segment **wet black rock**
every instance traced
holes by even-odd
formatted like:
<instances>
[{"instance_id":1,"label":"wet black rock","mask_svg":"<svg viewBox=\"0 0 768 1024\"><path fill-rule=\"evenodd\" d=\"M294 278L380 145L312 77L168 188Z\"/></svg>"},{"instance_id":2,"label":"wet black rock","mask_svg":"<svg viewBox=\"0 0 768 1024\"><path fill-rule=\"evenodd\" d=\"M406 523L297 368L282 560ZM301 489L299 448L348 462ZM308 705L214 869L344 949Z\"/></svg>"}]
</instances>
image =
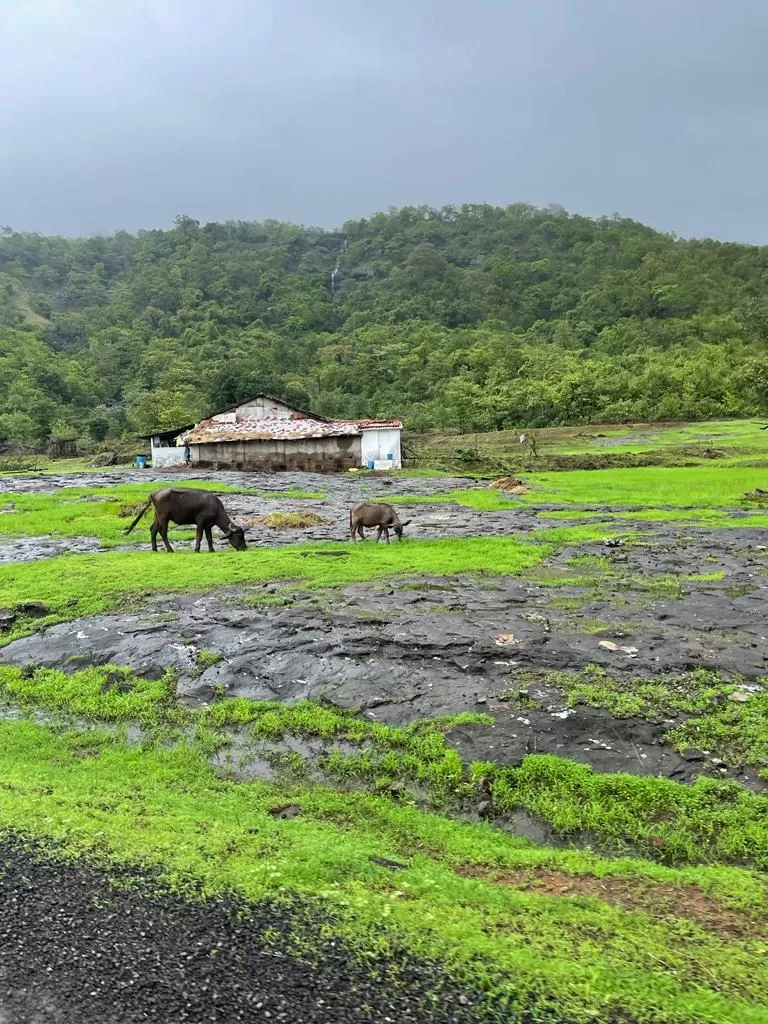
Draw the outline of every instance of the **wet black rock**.
<instances>
[{"instance_id":1,"label":"wet black rock","mask_svg":"<svg viewBox=\"0 0 768 1024\"><path fill-rule=\"evenodd\" d=\"M15 605L15 611L30 618L42 618L52 614L51 609L43 603L35 601L27 601Z\"/></svg>"},{"instance_id":2,"label":"wet black rock","mask_svg":"<svg viewBox=\"0 0 768 1024\"><path fill-rule=\"evenodd\" d=\"M454 727L445 734L448 745L458 750L465 761L489 761L514 767L519 765L528 754L553 754L590 765L598 772L624 772L647 775L665 775L681 781L691 781L700 770L700 766L687 763L664 740L664 728L642 719L632 718L614 719L607 711L581 706L559 713L532 710L500 714L493 725L467 724Z\"/></svg>"},{"instance_id":3,"label":"wet black rock","mask_svg":"<svg viewBox=\"0 0 768 1024\"><path fill-rule=\"evenodd\" d=\"M6 608L2 608L0 611L0 632L6 632L11 628L16 620L16 614L12 609Z\"/></svg>"},{"instance_id":4,"label":"wet black rock","mask_svg":"<svg viewBox=\"0 0 768 1024\"><path fill-rule=\"evenodd\" d=\"M686 780L716 770L707 762L686 762L664 739L670 720L614 719L609 713L578 706L572 709L548 672L583 670L595 664L620 681L704 667L756 680L765 675L766 642L762 639L768 590L733 598L720 583L706 581L705 589L631 608L625 614L635 620L628 630L615 625L606 649L596 635L579 631L548 605L553 591L509 577L490 579L415 576L383 583L355 584L329 592L300 593L286 585L149 598L141 613L105 615L56 625L4 647L1 661L21 666L30 664L72 671L91 665L121 665L140 676L157 679L169 670L176 674L178 695L188 707L216 699L216 694L290 702L309 699L392 725L469 711L488 711L497 724L466 731L460 746L466 759L515 764L529 753L552 753L586 762L598 770L656 774ZM542 673L542 682L529 684L528 693L539 706L521 716L505 698L521 668ZM602 599L584 608L586 617L617 615ZM217 652L220 660L202 670L196 655L202 650ZM263 595L286 603L247 607ZM759 780L734 772L749 785L762 788Z\"/></svg>"},{"instance_id":5,"label":"wet black rock","mask_svg":"<svg viewBox=\"0 0 768 1024\"><path fill-rule=\"evenodd\" d=\"M706 753L701 749L693 747L688 747L683 752L684 761L693 763L702 762L706 760Z\"/></svg>"},{"instance_id":6,"label":"wet black rock","mask_svg":"<svg viewBox=\"0 0 768 1024\"><path fill-rule=\"evenodd\" d=\"M17 537L12 540L4 539L0 544L0 564L5 564L51 558L67 553L89 553L98 551L101 545L98 539L94 537L68 538L55 539L50 537Z\"/></svg>"}]
</instances>

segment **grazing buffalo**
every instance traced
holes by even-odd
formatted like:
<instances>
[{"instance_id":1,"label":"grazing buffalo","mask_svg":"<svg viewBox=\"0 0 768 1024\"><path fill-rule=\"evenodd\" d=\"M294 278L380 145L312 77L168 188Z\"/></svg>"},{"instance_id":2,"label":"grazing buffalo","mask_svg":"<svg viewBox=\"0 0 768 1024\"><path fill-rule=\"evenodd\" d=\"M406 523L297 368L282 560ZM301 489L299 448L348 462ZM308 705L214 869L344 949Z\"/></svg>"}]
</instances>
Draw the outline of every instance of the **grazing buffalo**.
<instances>
[{"instance_id":1,"label":"grazing buffalo","mask_svg":"<svg viewBox=\"0 0 768 1024\"><path fill-rule=\"evenodd\" d=\"M411 520L401 522L391 505L380 503L360 503L353 506L350 511L350 536L354 542L356 533L363 540L365 539L363 529L377 527L377 543L384 532L388 544L389 542L389 530L393 529L398 539L401 540L403 528L409 524Z\"/></svg>"},{"instance_id":2,"label":"grazing buffalo","mask_svg":"<svg viewBox=\"0 0 768 1024\"><path fill-rule=\"evenodd\" d=\"M217 526L235 549L246 550L246 543L243 529L232 522L218 497L208 491L188 488L164 488L151 493L146 504L131 524L124 532L129 535L150 506L154 506L155 517L150 527L152 550L157 551L157 536L159 532L167 551L173 551L167 536L169 521L179 525L197 525L195 551L199 553L203 534L205 533L209 551L213 551L212 527Z\"/></svg>"}]
</instances>

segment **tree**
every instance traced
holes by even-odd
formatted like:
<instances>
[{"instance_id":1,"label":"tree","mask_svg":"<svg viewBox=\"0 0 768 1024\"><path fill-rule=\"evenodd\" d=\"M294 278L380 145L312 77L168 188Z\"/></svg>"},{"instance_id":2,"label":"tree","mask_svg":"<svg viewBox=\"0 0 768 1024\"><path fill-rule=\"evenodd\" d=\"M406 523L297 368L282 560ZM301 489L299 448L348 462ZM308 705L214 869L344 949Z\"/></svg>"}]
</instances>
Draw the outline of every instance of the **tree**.
<instances>
[{"instance_id":1,"label":"tree","mask_svg":"<svg viewBox=\"0 0 768 1024\"><path fill-rule=\"evenodd\" d=\"M0 413L0 439L9 444L15 444L29 446L33 446L39 439L37 426L31 417L21 412Z\"/></svg>"},{"instance_id":2,"label":"tree","mask_svg":"<svg viewBox=\"0 0 768 1024\"><path fill-rule=\"evenodd\" d=\"M447 416L452 425L457 425L461 433L469 431L477 431L485 429L488 423L488 417L485 405L483 390L481 386L464 377L458 377L450 380L445 387L444 394Z\"/></svg>"},{"instance_id":3,"label":"tree","mask_svg":"<svg viewBox=\"0 0 768 1024\"><path fill-rule=\"evenodd\" d=\"M466 205L459 207L405 207L347 223L342 234L276 222L205 224L181 215L169 229L86 239L61 239L8 230L0 234L0 410L27 418L9 423L17 435L43 445L57 421L69 422L81 437L96 438L121 431L176 426L259 391L273 392L332 416L400 415L411 425L469 430L633 418L765 413L767 406L765 378L768 307L764 297L765 249L707 241L683 241L619 217L595 219L567 214L561 207ZM332 292L328 278L343 250L339 279Z\"/></svg>"}]
</instances>

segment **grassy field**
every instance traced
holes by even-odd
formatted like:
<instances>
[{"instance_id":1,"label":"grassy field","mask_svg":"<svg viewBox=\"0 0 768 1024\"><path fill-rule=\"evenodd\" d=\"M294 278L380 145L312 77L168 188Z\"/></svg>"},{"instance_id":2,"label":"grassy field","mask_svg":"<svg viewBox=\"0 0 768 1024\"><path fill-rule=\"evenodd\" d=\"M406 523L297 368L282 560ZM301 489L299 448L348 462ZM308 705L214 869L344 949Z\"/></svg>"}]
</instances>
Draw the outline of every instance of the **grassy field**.
<instances>
[{"instance_id":1,"label":"grassy field","mask_svg":"<svg viewBox=\"0 0 768 1024\"><path fill-rule=\"evenodd\" d=\"M768 469L710 465L697 467L639 467L628 469L563 471L558 473L526 474L525 481L532 490L522 497L528 502L566 504L601 508L629 505L653 508L660 506L706 509L708 513L728 507L740 507L744 495L768 483Z\"/></svg>"},{"instance_id":2,"label":"grassy field","mask_svg":"<svg viewBox=\"0 0 768 1024\"><path fill-rule=\"evenodd\" d=\"M452 976L503 1001L511 1024L763 1024L768 1018L768 796L715 776L684 784L664 777L601 772L562 757L532 752L518 764L464 761L450 741L452 728L494 721L476 712L396 728L328 705L224 699L223 690L205 706L186 708L175 699L177 678L141 679L119 665L64 671L0 664L0 728L0 831L51 840L70 857L157 871L162 882L193 900L233 892L251 900L310 900L326 908L333 927L362 959L401 948L443 963ZM710 558L676 573L627 566L605 548L579 549L621 531L628 551L654 541L647 528L718 530L731 526L768 527L768 512L741 499L763 485L768 469L768 435L755 422L574 429L537 433L541 452L555 456L669 450L670 465L538 471L531 461L521 474L529 491L513 495L478 484L428 495L381 496L412 505L449 504L478 512L539 511L542 528L515 535L376 544L321 543L209 553L116 551L0 565L0 608L42 601L50 614L35 620L20 610L2 644L58 622L107 611L136 610L154 596L236 587L245 607L283 601L263 584L284 583L286 595L371 581L474 575L482 585L508 575L550 594L542 620L542 646L558 611L567 616L598 595L609 594L619 611L623 587L649 602L682 600L686 586L727 586L727 570ZM664 724L666 744L680 752L692 747L768 775L768 680L744 699L740 679L698 666L673 675L662 663L652 677L596 667L542 671L510 667L505 707L520 718L537 709L532 682L558 689L567 704ZM135 484L2 495L0 536L94 537L114 548L153 485ZM489 823L461 820L474 811L480 785L490 786L499 822L524 813L550 830L551 844L536 845ZM238 766L274 747L273 781L243 781ZM583 633L620 636L630 628L626 617L613 624L581 622ZM322 744L315 764L286 753L292 740ZM508 459L518 439L512 433L483 440ZM219 652L195 652L199 673L219 663ZM269 498L319 499L317 492L282 491ZM467 446L472 439L443 435L444 448ZM674 464L691 447L702 449L692 465ZM285 821L273 812L288 803L300 811ZM744 589L760 585L760 564ZM702 451L711 444L723 454L711 459ZM195 482L224 494L237 489ZM401 865L391 871L376 858Z\"/></svg>"},{"instance_id":3,"label":"grassy field","mask_svg":"<svg viewBox=\"0 0 768 1024\"><path fill-rule=\"evenodd\" d=\"M20 493L7 492L0 497L0 536L47 536L63 538L96 537L105 548L146 539L147 530L153 515L151 508L128 539L124 533L157 485L143 484L121 484L109 487L89 488L64 488L54 494ZM453 502L482 511L494 511L515 506L503 492L488 488L475 488L439 493L433 496L410 496L382 495L378 500L413 504ZM298 490L294 488L267 492L196 480L194 486L221 494L240 493L277 500L323 500L325 493ZM171 534L177 529L172 523Z\"/></svg>"},{"instance_id":4,"label":"grassy field","mask_svg":"<svg viewBox=\"0 0 768 1024\"><path fill-rule=\"evenodd\" d=\"M418 468L439 467L448 470L489 475L506 471L531 470L552 460L560 460L558 468L565 468L563 460L578 464L578 460L612 459L619 462L623 457L629 464L633 457L652 456L658 464L711 465L713 461L734 464L749 461L768 469L768 431L761 431L762 421L725 420L690 424L634 424L561 427L525 430L526 438L535 437L537 456L532 455L529 440L521 446L519 430L513 430L460 434L456 432L435 431L408 439L408 448L413 452Z\"/></svg>"}]
</instances>

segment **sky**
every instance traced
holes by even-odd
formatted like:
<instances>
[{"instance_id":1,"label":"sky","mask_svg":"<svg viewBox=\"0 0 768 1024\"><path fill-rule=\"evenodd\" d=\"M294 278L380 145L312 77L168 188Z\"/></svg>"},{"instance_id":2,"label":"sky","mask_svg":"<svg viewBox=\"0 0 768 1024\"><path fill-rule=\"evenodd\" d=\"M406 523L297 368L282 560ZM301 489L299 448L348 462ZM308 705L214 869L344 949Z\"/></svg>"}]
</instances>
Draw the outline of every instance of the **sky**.
<instances>
[{"instance_id":1,"label":"sky","mask_svg":"<svg viewBox=\"0 0 768 1024\"><path fill-rule=\"evenodd\" d=\"M1 0L0 16L0 224L21 230L77 235L169 226L179 213L204 221L279 219L328 228L395 206L470 202L560 204L571 212L597 216L618 213L684 237L707 237L768 245L768 1L757 0L378 0Z\"/></svg>"}]
</instances>

